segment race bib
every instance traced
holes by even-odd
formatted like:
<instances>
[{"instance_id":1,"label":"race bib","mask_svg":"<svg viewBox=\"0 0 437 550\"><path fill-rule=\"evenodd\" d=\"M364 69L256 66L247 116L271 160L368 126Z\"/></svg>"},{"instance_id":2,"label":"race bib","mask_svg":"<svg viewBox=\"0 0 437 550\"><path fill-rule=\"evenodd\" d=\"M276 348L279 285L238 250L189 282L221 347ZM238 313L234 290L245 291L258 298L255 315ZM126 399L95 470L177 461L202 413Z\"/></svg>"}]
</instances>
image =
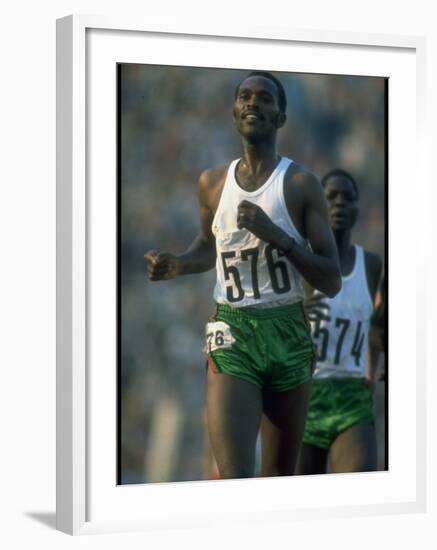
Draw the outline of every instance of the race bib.
<instances>
[{"instance_id":1,"label":"race bib","mask_svg":"<svg viewBox=\"0 0 437 550\"><path fill-rule=\"evenodd\" d=\"M231 347L235 340L235 339L232 335L230 327L228 324L222 321L216 321L207 323L206 328L206 343L205 347L203 351L209 353L218 349L223 349Z\"/></svg>"}]
</instances>

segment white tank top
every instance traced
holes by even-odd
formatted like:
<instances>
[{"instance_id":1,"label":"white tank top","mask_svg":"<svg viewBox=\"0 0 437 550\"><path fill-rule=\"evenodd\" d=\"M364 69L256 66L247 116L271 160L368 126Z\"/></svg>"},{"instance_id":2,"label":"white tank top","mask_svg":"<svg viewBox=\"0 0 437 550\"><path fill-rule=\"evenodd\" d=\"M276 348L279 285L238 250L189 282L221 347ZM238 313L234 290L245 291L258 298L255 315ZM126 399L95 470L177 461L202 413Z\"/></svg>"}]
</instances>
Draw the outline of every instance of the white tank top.
<instances>
[{"instance_id":1,"label":"white tank top","mask_svg":"<svg viewBox=\"0 0 437 550\"><path fill-rule=\"evenodd\" d=\"M312 336L317 348L317 361L314 374L314 378L318 379L330 377L365 377L366 373L368 348L368 336L370 321L373 310L373 304L368 287L365 267L364 252L360 246L355 246L355 257L354 268L349 275L342 277L342 287L339 293L333 298L324 298L324 302L329 304L328 321L311 322Z\"/></svg>"},{"instance_id":2,"label":"white tank top","mask_svg":"<svg viewBox=\"0 0 437 550\"><path fill-rule=\"evenodd\" d=\"M214 299L217 303L226 304L236 307L273 307L302 301L304 296L302 278L283 253L257 237L246 229L237 229L237 208L241 201L247 200L261 207L271 220L301 245L306 246L306 242L296 229L289 215L285 202L283 186L284 176L292 161L283 157L265 183L257 190L251 192L243 190L236 181L235 172L239 159L232 161L229 167L219 204L213 220L212 229L216 239L217 258L216 267L217 277L214 293Z\"/></svg>"}]
</instances>

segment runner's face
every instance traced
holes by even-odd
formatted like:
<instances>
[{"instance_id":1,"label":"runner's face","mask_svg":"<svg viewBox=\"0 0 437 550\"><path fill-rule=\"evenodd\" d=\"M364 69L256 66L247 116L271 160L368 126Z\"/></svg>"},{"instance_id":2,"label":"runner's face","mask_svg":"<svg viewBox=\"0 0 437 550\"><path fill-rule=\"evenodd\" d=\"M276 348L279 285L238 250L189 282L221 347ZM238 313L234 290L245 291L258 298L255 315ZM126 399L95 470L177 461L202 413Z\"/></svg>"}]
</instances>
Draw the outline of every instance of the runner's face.
<instances>
[{"instance_id":1,"label":"runner's face","mask_svg":"<svg viewBox=\"0 0 437 550\"><path fill-rule=\"evenodd\" d=\"M240 134L250 140L258 140L273 134L285 123L285 114L280 111L278 101L278 91L275 83L268 79L263 77L254 76L246 79L240 85L235 99L233 113L235 123Z\"/></svg>"},{"instance_id":2,"label":"runner's face","mask_svg":"<svg viewBox=\"0 0 437 550\"><path fill-rule=\"evenodd\" d=\"M331 227L335 231L352 229L358 214L358 210L356 192L352 183L347 177L341 176L330 177L325 186L325 194L328 204L329 219Z\"/></svg>"}]
</instances>

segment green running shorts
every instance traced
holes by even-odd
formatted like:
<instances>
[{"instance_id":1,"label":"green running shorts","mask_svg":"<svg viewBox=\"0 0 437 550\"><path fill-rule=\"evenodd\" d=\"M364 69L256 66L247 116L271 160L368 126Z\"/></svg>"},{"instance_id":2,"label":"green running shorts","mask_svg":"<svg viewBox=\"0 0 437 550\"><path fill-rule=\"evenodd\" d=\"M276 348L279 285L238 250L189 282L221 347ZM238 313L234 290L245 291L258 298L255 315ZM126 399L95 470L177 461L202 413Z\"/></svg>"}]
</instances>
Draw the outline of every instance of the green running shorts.
<instances>
[{"instance_id":1,"label":"green running shorts","mask_svg":"<svg viewBox=\"0 0 437 550\"><path fill-rule=\"evenodd\" d=\"M313 379L309 407L304 434L303 442L328 450L337 435L354 425L363 422L369 422L373 424L373 401L371 393L363 378L335 378L331 377L323 379Z\"/></svg>"},{"instance_id":2,"label":"green running shorts","mask_svg":"<svg viewBox=\"0 0 437 550\"><path fill-rule=\"evenodd\" d=\"M213 372L222 373L240 378L263 388L268 388L274 391L286 391L311 380L315 356L309 328L301 302L296 304L265 309L251 308L234 308L227 305L218 304L216 312L206 327L206 351L208 355L208 366Z\"/></svg>"}]
</instances>

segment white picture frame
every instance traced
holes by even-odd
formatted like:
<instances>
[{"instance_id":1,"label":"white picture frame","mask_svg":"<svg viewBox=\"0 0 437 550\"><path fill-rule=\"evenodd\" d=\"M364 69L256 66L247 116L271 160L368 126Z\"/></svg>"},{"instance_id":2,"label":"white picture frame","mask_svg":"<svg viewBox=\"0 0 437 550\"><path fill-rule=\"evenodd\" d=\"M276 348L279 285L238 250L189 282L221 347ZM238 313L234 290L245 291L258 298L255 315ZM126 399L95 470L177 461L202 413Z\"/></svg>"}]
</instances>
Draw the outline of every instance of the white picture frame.
<instances>
[{"instance_id":1,"label":"white picture frame","mask_svg":"<svg viewBox=\"0 0 437 550\"><path fill-rule=\"evenodd\" d=\"M420 92L424 89L425 69L425 39L421 37L344 33L278 28L231 27L227 29L162 24L89 16L73 15L57 21L57 528L67 533L77 534L163 527L204 526L222 522L309 518L424 511L426 503L426 476L425 327L419 304L424 304L425 287L417 281L413 292L404 297L402 290L403 280L416 281L416 275L425 270L424 246L418 237L424 220L417 215L407 234L401 214L412 199L390 190L389 202L390 282L390 296L403 296L402 310L396 300L390 300L390 341L406 341L405 330L397 320L407 311L415 327L414 338L399 352L391 345L390 364L414 363L417 367L407 383L416 387L414 407L404 419L402 396L405 382L400 373L390 381L390 418L402 418L402 430L414 444L401 457L398 451L401 426L396 421L390 424L390 452L394 462L388 472L342 476L224 482L149 485L140 487L116 487L114 478L115 450L115 371L108 367L114 356L100 357L97 341L108 336L107 332L100 335L89 328L97 322L93 316L103 315L101 298L95 298L94 274L90 272L90 239L100 239L106 251L114 242L113 222L104 212L113 210L92 187L95 166L100 165L104 171L98 176L115 182L115 156L102 163L99 151L92 148L89 127L93 106L89 85L91 80L104 87L114 61L141 62L138 40L149 39L160 45L159 63L183 64L193 41L204 41L208 45L220 43L222 66L237 66L238 50L256 46L259 51L288 47L305 49L307 59L300 68L317 67L309 60L322 50L330 53L325 58L324 72L337 72L342 66L345 74L359 74L360 64L371 74L390 77L394 83L389 101L390 122L389 173L400 189L414 179L416 197L425 194L424 137L424 108ZM115 110L103 129L108 141L98 146L106 155L115 141ZM400 239L414 252L411 265L404 266ZM315 501L284 498L284 486L294 494L317 495ZM209 498L222 505L216 516L205 512ZM92 228L96 216L109 231L104 237ZM400 113L407 127L402 141L399 135ZM93 408L97 399L108 414L100 416ZM415 160L401 169L398 161L408 155ZM114 289L112 281L100 291L109 296ZM105 109L112 109L114 95L109 92ZM360 54L362 60L353 67L351 53ZM106 260L99 256L94 265L107 267ZM104 62L92 57L97 51L105 56ZM102 120L97 117L93 122L93 132ZM211 56L210 67L220 63ZM395 276L402 269L404 279ZM110 324L114 317L106 315Z\"/></svg>"}]
</instances>

